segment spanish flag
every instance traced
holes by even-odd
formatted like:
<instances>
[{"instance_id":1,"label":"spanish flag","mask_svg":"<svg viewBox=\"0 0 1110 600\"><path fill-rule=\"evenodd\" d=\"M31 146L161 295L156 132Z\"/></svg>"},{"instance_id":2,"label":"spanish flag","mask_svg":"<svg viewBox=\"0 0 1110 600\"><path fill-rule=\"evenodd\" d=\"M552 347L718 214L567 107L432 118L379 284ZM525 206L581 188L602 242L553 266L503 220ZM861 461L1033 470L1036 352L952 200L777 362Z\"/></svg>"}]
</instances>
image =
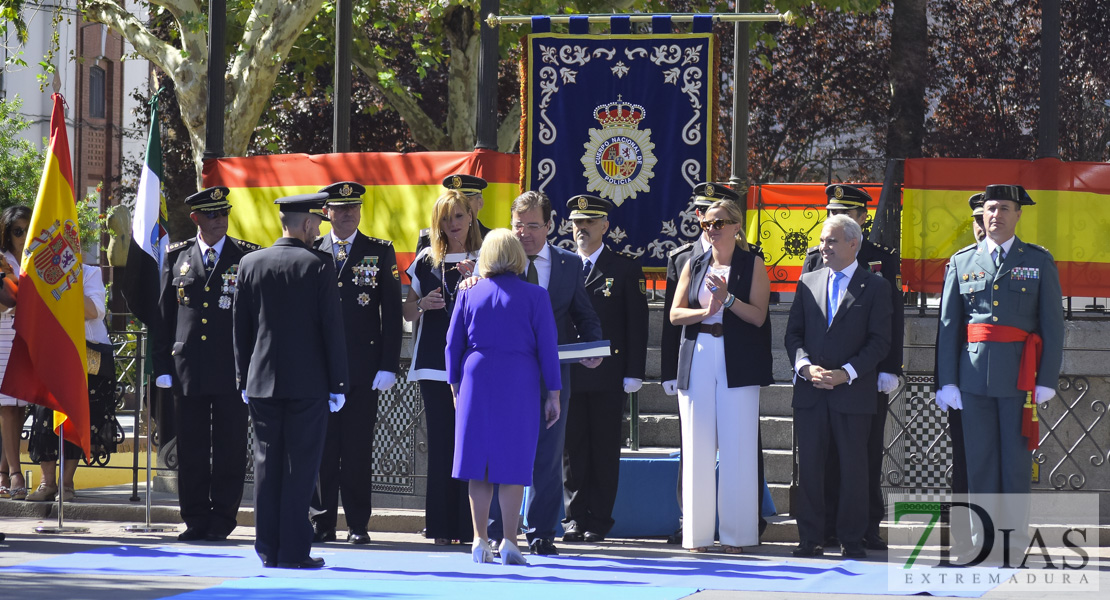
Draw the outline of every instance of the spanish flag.
<instances>
[{"instance_id":1,"label":"spanish flag","mask_svg":"<svg viewBox=\"0 0 1110 600\"><path fill-rule=\"evenodd\" d=\"M81 246L72 176L71 161L61 96L54 93L50 143L43 174L30 222L19 284L18 308L14 320L15 336L7 371L0 392L55 410L55 428L65 423L64 438L85 450L85 456L89 456L90 426L87 378Z\"/></svg>"},{"instance_id":2,"label":"spanish flag","mask_svg":"<svg viewBox=\"0 0 1110 600\"><path fill-rule=\"evenodd\" d=\"M973 242L971 209L967 198L993 184L1015 184L1024 186L1037 205L1023 207L1015 235L1025 242L1043 246L1051 252L1056 263L1064 295L1098 297L1110 296L1110 228L1107 224L1110 209L1110 163L1066 162L1053 158L1044 158L1032 161L980 159L938 159L910 159L906 161L902 221L902 241L903 281L914 291L937 293L941 292L945 264L954 253Z\"/></svg>"}]
</instances>

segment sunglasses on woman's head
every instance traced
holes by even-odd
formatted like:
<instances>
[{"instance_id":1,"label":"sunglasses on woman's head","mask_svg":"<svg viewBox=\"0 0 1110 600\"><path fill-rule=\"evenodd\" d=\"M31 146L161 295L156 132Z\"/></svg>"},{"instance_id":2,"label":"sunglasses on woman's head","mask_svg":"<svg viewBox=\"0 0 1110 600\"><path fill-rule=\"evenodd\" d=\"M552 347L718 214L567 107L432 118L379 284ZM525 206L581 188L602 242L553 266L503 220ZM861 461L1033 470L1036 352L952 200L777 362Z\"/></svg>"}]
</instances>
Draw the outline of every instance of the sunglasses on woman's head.
<instances>
[{"instance_id":1,"label":"sunglasses on woman's head","mask_svg":"<svg viewBox=\"0 0 1110 600\"><path fill-rule=\"evenodd\" d=\"M720 229L728 225L732 225L737 223L737 221L725 219L718 219L714 220L702 220L700 223L701 228L706 231L713 229Z\"/></svg>"}]
</instances>

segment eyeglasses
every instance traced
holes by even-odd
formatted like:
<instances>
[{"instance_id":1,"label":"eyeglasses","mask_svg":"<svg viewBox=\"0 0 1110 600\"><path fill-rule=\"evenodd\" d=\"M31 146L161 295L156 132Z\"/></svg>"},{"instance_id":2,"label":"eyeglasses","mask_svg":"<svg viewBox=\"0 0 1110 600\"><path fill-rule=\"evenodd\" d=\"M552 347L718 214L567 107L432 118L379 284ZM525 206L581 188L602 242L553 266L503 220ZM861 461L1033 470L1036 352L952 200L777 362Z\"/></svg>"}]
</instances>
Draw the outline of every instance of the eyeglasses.
<instances>
[{"instance_id":1,"label":"eyeglasses","mask_svg":"<svg viewBox=\"0 0 1110 600\"><path fill-rule=\"evenodd\" d=\"M737 224L737 221L725 219L717 219L715 220L702 220L700 223L701 228L706 231L717 229L721 229L725 226Z\"/></svg>"},{"instance_id":2,"label":"eyeglasses","mask_svg":"<svg viewBox=\"0 0 1110 600\"><path fill-rule=\"evenodd\" d=\"M11 229L11 233L13 237L21 237L25 235L26 231L23 227L16 226Z\"/></svg>"},{"instance_id":3,"label":"eyeglasses","mask_svg":"<svg viewBox=\"0 0 1110 600\"><path fill-rule=\"evenodd\" d=\"M205 215L208 219L213 219L221 217L227 217L230 212L230 208L226 208L221 210L211 211L202 211L201 214Z\"/></svg>"},{"instance_id":4,"label":"eyeglasses","mask_svg":"<svg viewBox=\"0 0 1110 600\"><path fill-rule=\"evenodd\" d=\"M528 231L534 233L546 228L546 224L530 223L527 224L518 222L512 223L512 228L517 231L527 230Z\"/></svg>"}]
</instances>

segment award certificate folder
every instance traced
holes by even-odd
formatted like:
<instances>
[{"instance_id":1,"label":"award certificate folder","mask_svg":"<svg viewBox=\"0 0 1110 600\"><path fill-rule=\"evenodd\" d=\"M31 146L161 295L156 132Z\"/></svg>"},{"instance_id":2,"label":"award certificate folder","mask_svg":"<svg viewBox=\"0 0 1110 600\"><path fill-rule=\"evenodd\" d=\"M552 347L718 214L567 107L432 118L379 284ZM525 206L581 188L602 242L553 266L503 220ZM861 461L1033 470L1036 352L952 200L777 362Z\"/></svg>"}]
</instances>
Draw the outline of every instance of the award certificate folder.
<instances>
[{"instance_id":1,"label":"award certificate folder","mask_svg":"<svg viewBox=\"0 0 1110 600\"><path fill-rule=\"evenodd\" d=\"M573 363L585 358L605 357L610 356L610 344L608 340L602 340L598 341L558 345L559 358L561 363Z\"/></svg>"}]
</instances>

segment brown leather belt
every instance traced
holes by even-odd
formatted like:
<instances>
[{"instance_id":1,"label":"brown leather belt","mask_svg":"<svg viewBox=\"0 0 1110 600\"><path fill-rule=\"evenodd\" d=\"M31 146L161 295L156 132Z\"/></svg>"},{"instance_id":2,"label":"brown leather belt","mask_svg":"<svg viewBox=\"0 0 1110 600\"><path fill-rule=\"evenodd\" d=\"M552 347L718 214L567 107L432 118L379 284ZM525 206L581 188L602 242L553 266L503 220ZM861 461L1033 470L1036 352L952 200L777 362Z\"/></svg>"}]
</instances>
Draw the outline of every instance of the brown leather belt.
<instances>
[{"instance_id":1,"label":"brown leather belt","mask_svg":"<svg viewBox=\"0 0 1110 600\"><path fill-rule=\"evenodd\" d=\"M715 337L722 337L724 334L723 323L715 323L713 324L700 324L699 329L699 333L707 333Z\"/></svg>"}]
</instances>

